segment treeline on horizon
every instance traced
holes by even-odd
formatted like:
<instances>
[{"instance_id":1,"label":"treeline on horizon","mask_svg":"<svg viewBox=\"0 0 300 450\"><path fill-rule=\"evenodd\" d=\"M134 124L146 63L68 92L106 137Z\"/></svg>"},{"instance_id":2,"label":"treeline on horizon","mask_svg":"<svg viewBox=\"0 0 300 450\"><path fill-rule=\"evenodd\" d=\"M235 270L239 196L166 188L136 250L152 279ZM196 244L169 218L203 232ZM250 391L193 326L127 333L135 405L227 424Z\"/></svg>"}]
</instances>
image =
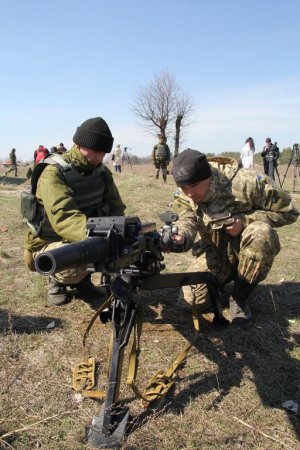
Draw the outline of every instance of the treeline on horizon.
<instances>
[{"instance_id":1,"label":"treeline on horizon","mask_svg":"<svg viewBox=\"0 0 300 450\"><path fill-rule=\"evenodd\" d=\"M240 152L229 151L225 151L221 153L206 153L207 158L214 157L228 157L236 159L238 161L240 158ZM292 154L292 149L289 147L280 150L279 164L288 164L291 158ZM130 162L135 165L142 164L147 164L152 162L151 156L144 157L140 157L136 155L129 154ZM262 164L261 152L254 153L254 164Z\"/></svg>"},{"instance_id":2,"label":"treeline on horizon","mask_svg":"<svg viewBox=\"0 0 300 450\"><path fill-rule=\"evenodd\" d=\"M128 153L129 159L132 165L147 164L152 163L151 155L143 157L138 156L134 154ZM205 154L208 158L213 157L228 157L236 159L238 161L240 158L240 153L233 151L225 151L221 153L216 153L210 152ZM281 150L279 160L278 159L279 164L286 164L290 161L292 154L292 150L290 146ZM261 152L260 151L254 154L254 164L262 164ZM9 157L5 160L0 159L0 163L4 162L9 161ZM28 161L24 164L28 165L32 165L34 161L28 162ZM110 158L108 158L106 162L110 162ZM17 162L22 162L21 160Z\"/></svg>"}]
</instances>

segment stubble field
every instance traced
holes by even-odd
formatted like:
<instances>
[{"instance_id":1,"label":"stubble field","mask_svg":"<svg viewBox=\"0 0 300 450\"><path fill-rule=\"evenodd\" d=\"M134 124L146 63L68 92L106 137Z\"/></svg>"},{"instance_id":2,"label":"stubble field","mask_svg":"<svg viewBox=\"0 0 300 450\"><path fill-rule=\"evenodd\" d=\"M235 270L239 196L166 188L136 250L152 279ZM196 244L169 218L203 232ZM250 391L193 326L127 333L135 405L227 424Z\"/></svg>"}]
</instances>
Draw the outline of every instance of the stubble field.
<instances>
[{"instance_id":1,"label":"stubble field","mask_svg":"<svg viewBox=\"0 0 300 450\"><path fill-rule=\"evenodd\" d=\"M135 426L124 442L123 450L191 450L222 449L235 450L299 449L300 415L285 410L282 405L287 399L300 403L300 258L299 253L300 220L296 224L278 229L282 248L267 279L258 288L251 303L255 323L251 329L238 331L232 329L216 330L204 319L199 337L195 341L191 315L179 309L176 300L178 289L158 290L142 295L145 306L145 317L138 383L142 388L158 370L168 367L174 357L191 341L194 345L178 377L161 410L148 416L123 379L120 398L126 399L134 419ZM87 449L86 436L93 416L99 413L101 402L88 399L81 401L71 388L72 369L81 356L81 337L94 312L79 298L58 309L47 304L47 279L28 271L23 262L23 238L25 230L20 213L20 193L26 186L26 181L22 184L0 184L0 265L1 269L0 312L0 449L39 449L80 450ZM176 188L171 177L165 182L155 180L153 168L147 165L130 167L126 165L122 174L113 175L127 208L126 215L137 215L143 220L155 220L160 227L159 213L169 208ZM99 361L99 388L105 388L105 366L111 325L97 323L90 333L89 344L90 353ZM189 254L170 254L165 257L168 272L184 272L192 259ZM300 209L300 193L293 193L294 202ZM291 189L292 177L288 174L285 184L286 189ZM27 168L20 168L20 176L25 175ZM0 167L0 178L5 172Z\"/></svg>"}]
</instances>

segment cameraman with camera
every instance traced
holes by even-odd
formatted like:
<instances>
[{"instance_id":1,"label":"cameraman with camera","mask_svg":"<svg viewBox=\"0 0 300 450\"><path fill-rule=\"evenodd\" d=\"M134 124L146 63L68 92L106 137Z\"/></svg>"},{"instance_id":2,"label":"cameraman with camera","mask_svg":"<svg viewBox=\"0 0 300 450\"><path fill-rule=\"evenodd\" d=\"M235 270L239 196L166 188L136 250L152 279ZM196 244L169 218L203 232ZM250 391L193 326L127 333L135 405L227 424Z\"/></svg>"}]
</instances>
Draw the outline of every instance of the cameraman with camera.
<instances>
[{"instance_id":1,"label":"cameraman with camera","mask_svg":"<svg viewBox=\"0 0 300 450\"><path fill-rule=\"evenodd\" d=\"M275 178L274 171L278 164L277 163L280 154L279 149L276 142L272 145L271 138L267 137L269 138L266 138L265 145L261 154L262 158L263 158L264 172L267 175L272 179L275 180Z\"/></svg>"}]
</instances>

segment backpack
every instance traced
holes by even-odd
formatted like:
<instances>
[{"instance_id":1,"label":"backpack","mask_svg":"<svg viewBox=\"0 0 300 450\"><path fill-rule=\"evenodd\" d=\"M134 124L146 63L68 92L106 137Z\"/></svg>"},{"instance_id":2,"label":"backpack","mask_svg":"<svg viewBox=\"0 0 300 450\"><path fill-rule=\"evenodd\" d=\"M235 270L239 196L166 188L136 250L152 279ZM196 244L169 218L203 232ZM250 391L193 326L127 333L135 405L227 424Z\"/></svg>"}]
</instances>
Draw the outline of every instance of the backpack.
<instances>
[{"instance_id":1,"label":"backpack","mask_svg":"<svg viewBox=\"0 0 300 450\"><path fill-rule=\"evenodd\" d=\"M36 196L36 192L38 180L43 171L49 164L54 165L60 169L65 177L67 173L72 173L72 165L68 163L62 158L57 154L51 154L42 159L37 163L33 169L31 177L31 186L29 190L21 192L21 212L23 217L23 221L34 231L37 236L39 236L41 229L42 224L44 217L44 209L38 202Z\"/></svg>"}]
</instances>

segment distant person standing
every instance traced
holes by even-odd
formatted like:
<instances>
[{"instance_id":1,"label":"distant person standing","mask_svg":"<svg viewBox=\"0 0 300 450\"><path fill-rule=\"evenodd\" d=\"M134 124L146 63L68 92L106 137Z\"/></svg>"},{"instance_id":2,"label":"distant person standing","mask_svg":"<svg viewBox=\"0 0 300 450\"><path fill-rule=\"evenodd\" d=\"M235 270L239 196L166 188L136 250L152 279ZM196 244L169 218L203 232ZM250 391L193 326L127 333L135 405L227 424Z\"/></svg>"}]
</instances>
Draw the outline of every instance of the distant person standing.
<instances>
[{"instance_id":1,"label":"distant person standing","mask_svg":"<svg viewBox=\"0 0 300 450\"><path fill-rule=\"evenodd\" d=\"M162 176L164 181L166 182L167 176L167 166L169 165L171 154L170 155L170 150L167 144L166 145L166 140L163 136L159 135L159 143L154 146L153 149L152 154L152 158L155 168L157 169L155 177L157 180L159 177L159 173L161 169L162 172Z\"/></svg>"},{"instance_id":2,"label":"distant person standing","mask_svg":"<svg viewBox=\"0 0 300 450\"><path fill-rule=\"evenodd\" d=\"M17 178L18 174L17 161L16 154L16 150L14 147L11 151L9 156L10 160L10 166L11 166L9 170L5 173L5 176L9 173L14 170L15 171L15 175Z\"/></svg>"},{"instance_id":3,"label":"distant person standing","mask_svg":"<svg viewBox=\"0 0 300 450\"><path fill-rule=\"evenodd\" d=\"M40 146L34 151L34 163L38 163L40 161L46 156L49 154L49 150L42 145L38 145Z\"/></svg>"},{"instance_id":4,"label":"distant person standing","mask_svg":"<svg viewBox=\"0 0 300 450\"><path fill-rule=\"evenodd\" d=\"M269 138L266 138L265 145L261 154L263 161L264 169L264 173L274 180L275 176L274 171L278 164L277 161L280 154L278 146L277 148L277 143L272 144L271 138L267 137Z\"/></svg>"},{"instance_id":5,"label":"distant person standing","mask_svg":"<svg viewBox=\"0 0 300 450\"><path fill-rule=\"evenodd\" d=\"M121 173L122 170L123 154L120 144L118 144L114 149L112 155L112 159L116 174L117 173Z\"/></svg>"},{"instance_id":6,"label":"distant person standing","mask_svg":"<svg viewBox=\"0 0 300 450\"><path fill-rule=\"evenodd\" d=\"M255 147L253 138L249 137L250 138L247 138L243 147L242 148L240 156L241 157L241 161L243 168L248 169L252 169L254 166L254 157Z\"/></svg>"},{"instance_id":7,"label":"distant person standing","mask_svg":"<svg viewBox=\"0 0 300 450\"><path fill-rule=\"evenodd\" d=\"M58 147L57 145L57 148L56 153L58 154L62 154L66 152L67 152L67 150L64 145L63 143L60 143Z\"/></svg>"}]
</instances>

